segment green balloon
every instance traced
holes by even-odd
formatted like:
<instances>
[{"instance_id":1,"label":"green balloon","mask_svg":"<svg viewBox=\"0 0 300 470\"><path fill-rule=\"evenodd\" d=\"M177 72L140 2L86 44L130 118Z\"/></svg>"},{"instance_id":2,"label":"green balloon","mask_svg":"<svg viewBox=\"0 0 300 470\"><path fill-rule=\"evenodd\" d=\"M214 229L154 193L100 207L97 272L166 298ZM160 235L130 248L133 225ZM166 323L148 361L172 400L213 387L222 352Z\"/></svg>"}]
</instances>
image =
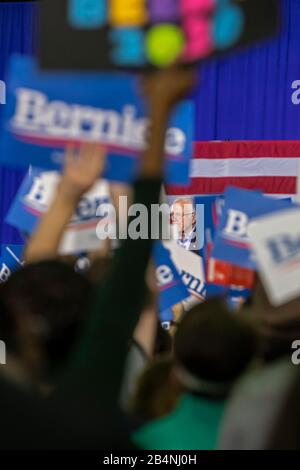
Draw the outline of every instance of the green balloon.
<instances>
[{"instance_id":1,"label":"green balloon","mask_svg":"<svg viewBox=\"0 0 300 470\"><path fill-rule=\"evenodd\" d=\"M150 61L153 64L159 67L167 66L174 62L179 56L183 50L185 45L185 37L182 31L178 26L171 24L159 24L161 25L154 26L148 33L146 40L146 52Z\"/></svg>"}]
</instances>

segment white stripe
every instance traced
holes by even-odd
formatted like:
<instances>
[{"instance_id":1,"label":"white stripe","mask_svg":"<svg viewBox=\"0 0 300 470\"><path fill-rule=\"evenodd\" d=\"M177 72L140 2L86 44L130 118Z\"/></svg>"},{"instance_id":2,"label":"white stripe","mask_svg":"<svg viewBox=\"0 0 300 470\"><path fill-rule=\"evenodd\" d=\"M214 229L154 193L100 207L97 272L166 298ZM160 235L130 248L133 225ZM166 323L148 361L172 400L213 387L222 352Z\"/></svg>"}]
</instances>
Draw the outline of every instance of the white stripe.
<instances>
[{"instance_id":1,"label":"white stripe","mask_svg":"<svg viewBox=\"0 0 300 470\"><path fill-rule=\"evenodd\" d=\"M191 161L190 172L190 177L235 177L239 176L243 177L260 176L291 176L293 177L298 175L298 167L300 160L300 158L235 158L233 159L194 159Z\"/></svg>"},{"instance_id":2,"label":"white stripe","mask_svg":"<svg viewBox=\"0 0 300 470\"><path fill-rule=\"evenodd\" d=\"M17 260L18 264L22 265L26 264L19 259L17 257L9 247L6 247L6 249L15 260L16 262Z\"/></svg>"}]
</instances>

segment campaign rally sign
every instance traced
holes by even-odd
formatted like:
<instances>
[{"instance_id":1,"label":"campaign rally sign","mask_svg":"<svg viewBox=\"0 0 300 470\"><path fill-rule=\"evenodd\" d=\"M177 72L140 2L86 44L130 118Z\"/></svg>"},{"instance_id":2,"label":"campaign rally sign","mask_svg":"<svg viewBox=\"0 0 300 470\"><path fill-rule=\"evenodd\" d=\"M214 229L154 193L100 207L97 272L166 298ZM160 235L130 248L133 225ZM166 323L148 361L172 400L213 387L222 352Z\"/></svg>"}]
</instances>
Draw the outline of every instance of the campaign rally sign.
<instances>
[{"instance_id":1,"label":"campaign rally sign","mask_svg":"<svg viewBox=\"0 0 300 470\"><path fill-rule=\"evenodd\" d=\"M239 188L229 187L224 194L225 201L220 222L213 241L212 258L230 263L251 270L256 268L256 261L251 250L251 246L248 234L248 225L254 218L283 209L288 208L292 206L291 200L282 200L264 196L258 192L244 190Z\"/></svg>"},{"instance_id":2,"label":"campaign rally sign","mask_svg":"<svg viewBox=\"0 0 300 470\"><path fill-rule=\"evenodd\" d=\"M176 240L163 241L164 247L170 251L172 261L179 272L183 283L186 287L190 295L191 296L198 301L203 301L206 295L205 274L203 258L197 254L180 246Z\"/></svg>"},{"instance_id":3,"label":"campaign rally sign","mask_svg":"<svg viewBox=\"0 0 300 470\"><path fill-rule=\"evenodd\" d=\"M164 312L189 297L189 293L182 280L180 274L172 261L170 251L160 242L156 242L153 255L156 268L156 277L159 290L159 311Z\"/></svg>"},{"instance_id":4,"label":"campaign rally sign","mask_svg":"<svg viewBox=\"0 0 300 470\"><path fill-rule=\"evenodd\" d=\"M254 220L249 226L248 232L258 263L260 275L271 303L276 306L281 305L299 296L300 290L300 208L298 207Z\"/></svg>"},{"instance_id":5,"label":"campaign rally sign","mask_svg":"<svg viewBox=\"0 0 300 470\"><path fill-rule=\"evenodd\" d=\"M103 176L107 179L125 182L132 181L138 172L140 156L145 149L151 123L149 119L139 90L138 79L128 74L61 74L41 73L32 58L16 56L12 59L8 84L8 93L4 119L3 132L1 136L0 159L3 164L22 167L34 166L50 170L59 169L64 162L66 146L71 144L78 146L83 142L90 141L102 143L108 151L107 165ZM171 117L166 134L165 149L166 155L165 180L174 184L187 184L189 180L189 163L192 152L194 128L193 103L188 100L178 105Z\"/></svg>"},{"instance_id":6,"label":"campaign rally sign","mask_svg":"<svg viewBox=\"0 0 300 470\"><path fill-rule=\"evenodd\" d=\"M186 241L178 243L188 249L194 251L198 251L201 256L205 257L206 255L207 246L211 244L220 215L223 203L223 196L199 196L177 195L175 196L167 196L166 200L170 207L172 227L179 222L173 219L175 206L180 205L183 209L182 214L184 218L184 212L189 211L188 207L190 205L195 213L195 235L196 235L194 243L188 243L189 233L185 234ZM174 232L179 234L179 229ZM184 210L184 205L186 205L186 210Z\"/></svg>"},{"instance_id":7,"label":"campaign rally sign","mask_svg":"<svg viewBox=\"0 0 300 470\"><path fill-rule=\"evenodd\" d=\"M10 276L14 272L22 267L23 263L23 255L24 245L14 245L10 244L8 245L1 245L0 269L0 283L5 282Z\"/></svg>"},{"instance_id":8,"label":"campaign rally sign","mask_svg":"<svg viewBox=\"0 0 300 470\"><path fill-rule=\"evenodd\" d=\"M211 283L214 286L238 286L249 289L252 289L254 284L255 278L255 271L251 269L244 268L232 263L230 263L215 259L211 257L208 259L207 270L207 283L209 283L207 287L208 291L213 291L214 287L209 288Z\"/></svg>"},{"instance_id":9,"label":"campaign rally sign","mask_svg":"<svg viewBox=\"0 0 300 470\"><path fill-rule=\"evenodd\" d=\"M77 69L130 68L138 69L153 67L165 67L174 62L193 63L205 59L214 54L220 54L268 36L275 32L278 20L277 0L101 0L43 0L41 7L41 32L40 61L43 68L58 69L73 68Z\"/></svg>"},{"instance_id":10,"label":"campaign rally sign","mask_svg":"<svg viewBox=\"0 0 300 470\"><path fill-rule=\"evenodd\" d=\"M51 204L56 193L56 190L61 178L59 172L43 172L39 169L33 168L29 172L25 178L7 215L6 220L7 223L17 228L22 232L30 234L34 231L41 216L47 211ZM102 243L98 238L96 232L96 228L99 223L104 223L106 216L101 217L97 216L97 211L102 204L106 204L110 202L109 189L108 183L100 179L89 192L83 195L70 222L67 227L59 250L61 254L66 254L77 253L81 251L90 251L99 249Z\"/></svg>"}]
</instances>

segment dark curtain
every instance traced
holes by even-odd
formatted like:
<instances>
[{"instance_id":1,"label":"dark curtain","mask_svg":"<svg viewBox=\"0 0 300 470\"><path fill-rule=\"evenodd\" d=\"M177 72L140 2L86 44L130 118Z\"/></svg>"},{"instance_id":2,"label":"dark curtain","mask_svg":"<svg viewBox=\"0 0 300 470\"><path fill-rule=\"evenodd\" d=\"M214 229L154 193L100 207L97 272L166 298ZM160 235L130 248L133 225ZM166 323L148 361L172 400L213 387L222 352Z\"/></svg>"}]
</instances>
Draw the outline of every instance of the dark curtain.
<instances>
[{"instance_id":1,"label":"dark curtain","mask_svg":"<svg viewBox=\"0 0 300 470\"><path fill-rule=\"evenodd\" d=\"M34 46L34 37L36 29L37 13L37 6L30 2L19 2L15 3L0 3L0 79L5 81L7 67L11 54L16 53L32 53ZM21 240L17 231L3 222L6 213L17 190L23 177L24 172L3 168L0 168L0 243L19 243ZM0 123L3 110L4 105L0 105Z\"/></svg>"}]
</instances>

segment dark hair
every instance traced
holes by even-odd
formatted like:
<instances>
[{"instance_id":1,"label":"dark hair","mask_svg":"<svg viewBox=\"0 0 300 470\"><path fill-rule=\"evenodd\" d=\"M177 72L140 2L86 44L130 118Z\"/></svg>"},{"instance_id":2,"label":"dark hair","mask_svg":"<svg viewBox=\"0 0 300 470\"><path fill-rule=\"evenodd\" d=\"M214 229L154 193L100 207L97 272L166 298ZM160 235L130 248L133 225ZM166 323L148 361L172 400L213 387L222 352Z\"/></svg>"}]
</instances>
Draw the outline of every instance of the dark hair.
<instances>
[{"instance_id":1,"label":"dark hair","mask_svg":"<svg viewBox=\"0 0 300 470\"><path fill-rule=\"evenodd\" d=\"M247 304L241 309L241 313L247 316L251 316L256 323L260 339L259 350L259 356L266 362L270 362L276 360L285 356L290 355L291 346L292 342L300 337L300 297L294 299L280 306L274 306L270 303L262 282L258 279L252 296L251 303Z\"/></svg>"},{"instance_id":2,"label":"dark hair","mask_svg":"<svg viewBox=\"0 0 300 470\"><path fill-rule=\"evenodd\" d=\"M18 339L16 333L17 320L24 315L24 319L31 317L34 330L32 334L42 349L46 363L50 367L59 365L66 358L76 339L83 320L90 308L92 293L91 283L83 276L75 272L73 268L59 261L44 261L34 264L29 264L11 276L1 287L1 310L0 329L1 337L5 340L8 350L18 354Z\"/></svg>"},{"instance_id":3,"label":"dark hair","mask_svg":"<svg viewBox=\"0 0 300 470\"><path fill-rule=\"evenodd\" d=\"M163 416L168 414L174 409L183 390L182 387L172 374L173 363L171 358L167 357L161 357L153 360L148 364L141 374L137 382L136 389L132 400L131 409L131 413L141 420L149 421Z\"/></svg>"},{"instance_id":4,"label":"dark hair","mask_svg":"<svg viewBox=\"0 0 300 470\"><path fill-rule=\"evenodd\" d=\"M256 352L256 337L255 330L247 320L240 316L229 312L222 300L213 299L195 307L187 313L181 322L175 335L174 344L175 360L191 374L202 379L218 383L230 382L237 378L244 370Z\"/></svg>"}]
</instances>

